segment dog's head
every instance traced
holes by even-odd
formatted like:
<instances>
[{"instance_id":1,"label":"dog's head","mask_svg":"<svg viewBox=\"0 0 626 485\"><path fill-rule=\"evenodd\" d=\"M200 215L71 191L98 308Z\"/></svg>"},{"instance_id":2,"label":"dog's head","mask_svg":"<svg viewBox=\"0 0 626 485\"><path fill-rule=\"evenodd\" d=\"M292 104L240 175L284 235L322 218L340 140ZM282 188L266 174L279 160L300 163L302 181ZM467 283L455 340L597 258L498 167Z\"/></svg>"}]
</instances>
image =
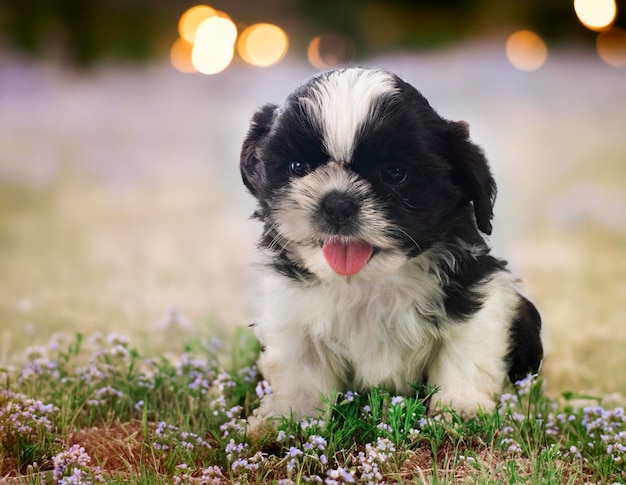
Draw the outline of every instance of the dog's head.
<instances>
[{"instance_id":1,"label":"dog's head","mask_svg":"<svg viewBox=\"0 0 626 485\"><path fill-rule=\"evenodd\" d=\"M393 74L378 69L348 68L322 73L295 90L282 106L266 105L254 115L242 149L240 166L244 184L259 201L258 216L265 221L264 245L294 265L323 279L357 275L369 279L392 273L406 262L437 243L476 237L479 230L490 235L495 184L482 151L470 141L467 123L448 121L440 117L417 90Z\"/></svg>"}]
</instances>

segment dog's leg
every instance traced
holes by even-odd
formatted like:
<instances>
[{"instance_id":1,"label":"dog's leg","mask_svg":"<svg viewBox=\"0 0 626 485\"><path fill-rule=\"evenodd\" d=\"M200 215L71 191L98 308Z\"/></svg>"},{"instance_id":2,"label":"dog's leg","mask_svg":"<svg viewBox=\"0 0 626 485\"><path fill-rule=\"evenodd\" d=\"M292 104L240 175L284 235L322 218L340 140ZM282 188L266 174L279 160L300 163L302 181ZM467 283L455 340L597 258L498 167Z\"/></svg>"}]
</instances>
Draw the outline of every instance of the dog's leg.
<instances>
[{"instance_id":1,"label":"dog's leg","mask_svg":"<svg viewBox=\"0 0 626 485\"><path fill-rule=\"evenodd\" d=\"M265 350L261 355L258 362L259 368L272 387L272 393L263 397L259 408L255 413L255 420L265 421L269 418L292 415L298 419L307 416L317 416L324 407L323 396L331 396L339 382L327 360L321 358L320 351L308 337L297 331L288 332L284 331L280 333L280 338L273 341L272 336L266 335L264 340Z\"/></svg>"},{"instance_id":2,"label":"dog's leg","mask_svg":"<svg viewBox=\"0 0 626 485\"><path fill-rule=\"evenodd\" d=\"M519 299L509 274L504 272L494 276L492 280L485 285L485 300L482 308L467 321L446 323L441 330L441 345L429 370L429 384L436 386L440 389L432 398L430 407L431 411L438 411L447 407L466 415L475 415L479 409L490 412L495 408L496 401L507 380L507 357L510 345L510 327Z\"/></svg>"}]
</instances>

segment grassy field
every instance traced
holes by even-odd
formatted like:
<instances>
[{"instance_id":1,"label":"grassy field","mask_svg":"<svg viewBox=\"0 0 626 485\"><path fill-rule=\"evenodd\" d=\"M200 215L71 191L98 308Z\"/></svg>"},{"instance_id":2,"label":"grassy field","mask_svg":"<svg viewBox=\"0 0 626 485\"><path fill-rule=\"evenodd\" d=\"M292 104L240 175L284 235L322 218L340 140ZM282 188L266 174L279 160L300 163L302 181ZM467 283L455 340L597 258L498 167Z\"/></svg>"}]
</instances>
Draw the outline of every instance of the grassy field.
<instances>
[{"instance_id":1,"label":"grassy field","mask_svg":"<svg viewBox=\"0 0 626 485\"><path fill-rule=\"evenodd\" d=\"M396 397L375 389L365 396L350 392L333 397L321 418L301 421L285 418L276 422L276 428L247 437L245 419L271 389L259 376L254 362L259 346L243 332L235 352L226 350L216 340L190 340L181 354L146 358L123 336L115 334L55 338L48 347L30 348L26 361L15 369L0 372L3 381L0 396L0 476L19 477L21 483L311 483L547 483L615 483L626 480L626 416L623 409L608 407L600 399L587 398L584 407L574 394L557 401L545 398L540 380L529 376L501 397L498 411L467 420L450 413L427 417L425 403L431 390L417 387L415 398Z\"/></svg>"},{"instance_id":2,"label":"grassy field","mask_svg":"<svg viewBox=\"0 0 626 485\"><path fill-rule=\"evenodd\" d=\"M588 221L564 231L542 229L514 246L512 253L523 274L527 293L537 297L544 318L547 353L541 380L509 390L496 414L466 421L452 415L434 418L424 415L428 389L421 389L416 398L402 400L378 390L367 396L337 396L321 421L278 423L278 429L260 437L247 437L244 422L266 390L254 366L257 348L249 332L237 330L247 311L218 313L242 303L241 290L248 282L243 278L214 280L213 274L241 273L241 259L215 258L216 254L230 254L233 248L206 249L216 215L205 199L186 191L144 188L118 193L71 172L46 189L13 184L0 190L0 264L3 269L0 392L0 476L26 483L98 483L304 483L378 483L387 482L446 483L618 483L626 481L626 424L622 394L626 388L624 306L624 236Z\"/></svg>"},{"instance_id":3,"label":"grassy field","mask_svg":"<svg viewBox=\"0 0 626 485\"><path fill-rule=\"evenodd\" d=\"M485 147L500 186L493 241L497 254L507 257L543 316L546 357L540 379L524 382L504 395L497 413L467 421L451 414L435 418L424 415L429 389L419 389L415 398L399 399L380 390L361 396L350 393L333 398L321 421L281 422L265 436L247 437L244 421L268 389L254 367L257 345L245 328L253 317L255 224L247 220L252 208L237 177L237 152L249 115L260 103L275 100L303 78L303 67L284 68L277 74L256 73L261 89L251 92L244 71L213 80L174 77L165 69L102 71L83 76L20 65L0 72L0 483L128 483L298 483L405 482L428 483L626 483L626 425L623 410L626 391L626 173L625 154L626 98L616 95L624 80L613 72L596 73L593 62L564 56L533 77L519 77L488 56L481 58L492 75L485 77L458 53L434 59L382 59L381 64L423 81L422 89L446 115L471 120L473 136ZM573 71L583 93L569 88Z\"/></svg>"}]
</instances>

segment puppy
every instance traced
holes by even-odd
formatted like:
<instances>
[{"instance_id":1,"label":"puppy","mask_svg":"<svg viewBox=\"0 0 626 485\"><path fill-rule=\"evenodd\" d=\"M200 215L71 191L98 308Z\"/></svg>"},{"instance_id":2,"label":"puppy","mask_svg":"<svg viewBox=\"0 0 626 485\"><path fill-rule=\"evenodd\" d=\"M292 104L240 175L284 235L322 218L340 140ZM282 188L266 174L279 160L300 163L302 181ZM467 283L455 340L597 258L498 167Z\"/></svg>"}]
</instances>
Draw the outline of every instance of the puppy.
<instances>
[{"instance_id":1,"label":"puppy","mask_svg":"<svg viewBox=\"0 0 626 485\"><path fill-rule=\"evenodd\" d=\"M467 123L443 120L416 89L389 72L377 69L349 68L324 72L298 87L281 106L264 105L253 117L241 151L240 169L244 184L259 203L255 216L265 225L260 241L265 267L262 311L255 330L263 348L258 365L274 391L263 398L257 415L260 419L292 413L297 417L316 415L323 406L323 398L338 390L366 391L375 386L406 396L416 393L412 385L425 382L439 389L430 401L431 412L447 407L467 415L492 411L508 377L512 382L538 370L542 358L541 323L537 309L519 293L516 282L503 261L492 256L483 235L490 235L496 187L482 150L470 141Z\"/></svg>"}]
</instances>

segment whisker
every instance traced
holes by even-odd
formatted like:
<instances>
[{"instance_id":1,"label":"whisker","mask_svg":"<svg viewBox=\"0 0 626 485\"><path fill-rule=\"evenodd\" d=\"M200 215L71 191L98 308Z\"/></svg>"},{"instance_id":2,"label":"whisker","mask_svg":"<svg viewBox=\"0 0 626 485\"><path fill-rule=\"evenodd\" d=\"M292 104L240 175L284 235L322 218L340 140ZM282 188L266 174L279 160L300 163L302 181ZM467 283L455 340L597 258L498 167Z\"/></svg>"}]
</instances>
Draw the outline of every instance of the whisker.
<instances>
[{"instance_id":1,"label":"whisker","mask_svg":"<svg viewBox=\"0 0 626 485\"><path fill-rule=\"evenodd\" d=\"M403 235L410 240L417 249L418 249L421 253L422 249L419 244L415 241L415 239L410 236L406 231L401 228L396 228L394 229Z\"/></svg>"},{"instance_id":2,"label":"whisker","mask_svg":"<svg viewBox=\"0 0 626 485\"><path fill-rule=\"evenodd\" d=\"M278 250L280 256L285 251L290 243L290 241L283 236L276 228L278 227L278 223L274 222L265 232L265 237L272 237L267 246L270 251L274 251Z\"/></svg>"}]
</instances>

